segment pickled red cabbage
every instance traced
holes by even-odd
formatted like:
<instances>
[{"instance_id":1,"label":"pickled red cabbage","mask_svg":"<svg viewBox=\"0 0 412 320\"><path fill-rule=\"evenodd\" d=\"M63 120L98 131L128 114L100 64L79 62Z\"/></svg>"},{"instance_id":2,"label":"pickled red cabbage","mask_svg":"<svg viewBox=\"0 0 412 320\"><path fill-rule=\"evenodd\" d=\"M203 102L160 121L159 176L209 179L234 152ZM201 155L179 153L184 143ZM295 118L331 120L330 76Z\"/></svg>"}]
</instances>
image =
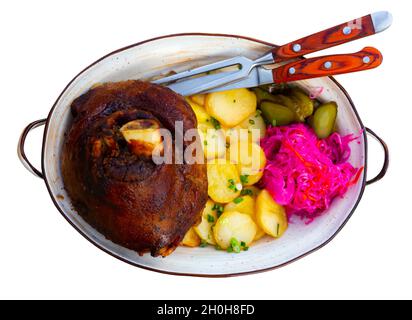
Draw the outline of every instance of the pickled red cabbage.
<instances>
[{"instance_id":1,"label":"pickled red cabbage","mask_svg":"<svg viewBox=\"0 0 412 320\"><path fill-rule=\"evenodd\" d=\"M267 163L261 183L269 192L276 202L284 206L289 217L293 215L299 216L308 223L328 209L333 199L338 196L343 196L353 181L353 177L358 178L361 170L354 168L348 161L351 152L349 143L357 138L352 135L341 136L338 132L332 133L327 139L318 139L313 130L305 124L298 123L286 126L272 127L268 128L265 136L260 142L267 158Z\"/></svg>"}]
</instances>

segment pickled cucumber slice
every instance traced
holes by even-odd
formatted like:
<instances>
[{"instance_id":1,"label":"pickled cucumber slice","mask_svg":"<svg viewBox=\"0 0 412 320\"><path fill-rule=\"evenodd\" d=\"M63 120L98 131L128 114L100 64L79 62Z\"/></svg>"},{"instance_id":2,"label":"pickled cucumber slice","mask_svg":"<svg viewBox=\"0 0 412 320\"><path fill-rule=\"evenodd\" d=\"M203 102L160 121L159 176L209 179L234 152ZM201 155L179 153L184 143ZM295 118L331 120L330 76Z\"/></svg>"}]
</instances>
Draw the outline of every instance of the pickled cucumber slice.
<instances>
[{"instance_id":1,"label":"pickled cucumber slice","mask_svg":"<svg viewBox=\"0 0 412 320\"><path fill-rule=\"evenodd\" d=\"M314 104L312 99L302 90L298 88L294 88L290 89L290 98L295 101L296 105L295 108L295 112L298 121L302 122L308 117L312 115L314 110Z\"/></svg>"},{"instance_id":2,"label":"pickled cucumber slice","mask_svg":"<svg viewBox=\"0 0 412 320\"><path fill-rule=\"evenodd\" d=\"M262 101L267 100L275 102L278 102L272 94L265 90L259 87L258 88L254 88L253 90L255 93L257 98L257 102L259 105Z\"/></svg>"},{"instance_id":3,"label":"pickled cucumber slice","mask_svg":"<svg viewBox=\"0 0 412 320\"><path fill-rule=\"evenodd\" d=\"M319 106L316 110L314 114L309 123L312 127L318 137L322 139L327 137L333 132L335 125L337 114L337 106L336 102L329 102Z\"/></svg>"},{"instance_id":4,"label":"pickled cucumber slice","mask_svg":"<svg viewBox=\"0 0 412 320\"><path fill-rule=\"evenodd\" d=\"M287 125L293 122L295 118L295 114L288 108L282 105L266 100L261 103L260 107L262 114L265 119L269 124L281 126L283 125Z\"/></svg>"}]
</instances>

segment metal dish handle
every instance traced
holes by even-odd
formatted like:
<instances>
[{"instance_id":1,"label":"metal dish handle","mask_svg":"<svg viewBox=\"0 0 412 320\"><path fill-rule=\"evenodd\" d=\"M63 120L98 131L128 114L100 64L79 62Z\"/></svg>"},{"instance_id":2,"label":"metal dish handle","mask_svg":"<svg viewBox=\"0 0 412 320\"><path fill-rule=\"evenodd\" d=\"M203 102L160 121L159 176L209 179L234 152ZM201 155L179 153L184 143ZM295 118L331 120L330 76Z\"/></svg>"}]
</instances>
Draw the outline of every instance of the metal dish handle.
<instances>
[{"instance_id":1,"label":"metal dish handle","mask_svg":"<svg viewBox=\"0 0 412 320\"><path fill-rule=\"evenodd\" d=\"M383 139L379 137L376 133L369 128L366 127L366 132L378 141L382 147L384 152L384 162L382 168L378 174L373 178L366 181L366 185L369 185L374 183L382 179L385 175L388 169L389 163L389 151L387 145L383 140Z\"/></svg>"},{"instance_id":2,"label":"metal dish handle","mask_svg":"<svg viewBox=\"0 0 412 320\"><path fill-rule=\"evenodd\" d=\"M43 179L44 177L43 173L32 165L28 159L25 153L24 148L26 138L30 131L40 126L45 125L47 119L40 119L42 120L38 120L34 121L26 126L21 135L19 139L17 151L18 156L24 167L34 175L38 177Z\"/></svg>"}]
</instances>

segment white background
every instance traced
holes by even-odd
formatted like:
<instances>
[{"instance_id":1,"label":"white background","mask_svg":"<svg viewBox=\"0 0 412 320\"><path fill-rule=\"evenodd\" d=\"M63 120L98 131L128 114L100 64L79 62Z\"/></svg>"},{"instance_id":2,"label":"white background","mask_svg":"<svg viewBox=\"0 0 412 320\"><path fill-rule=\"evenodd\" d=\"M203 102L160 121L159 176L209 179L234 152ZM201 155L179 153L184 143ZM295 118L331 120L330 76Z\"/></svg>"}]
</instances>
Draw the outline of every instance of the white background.
<instances>
[{"instance_id":1,"label":"white background","mask_svg":"<svg viewBox=\"0 0 412 320\"><path fill-rule=\"evenodd\" d=\"M411 138L412 120L411 25L409 1L239 1L65 1L38 1L2 1L0 5L0 102L1 106L0 135L1 140L0 211L0 298L56 298L207 299L368 298L412 298L412 281ZM353 98L364 123L383 137L389 145L391 153L390 169L385 179L368 187L356 212L341 233L325 248L282 269L255 275L223 279L211 279L169 276L135 268L113 258L94 247L71 227L54 207L43 182L26 171L17 160L16 146L19 135L24 126L33 120L45 117L60 92L79 71L101 56L118 48L156 36L182 32L205 32L238 34L281 44L377 10L390 10L395 18L392 27L383 33L332 49L327 52L355 52L368 45L377 47L384 54L384 63L376 70L337 77ZM39 164L41 141L41 128L28 138L27 152L34 163ZM382 162L382 152L373 139L370 143L369 175L378 171Z\"/></svg>"}]
</instances>

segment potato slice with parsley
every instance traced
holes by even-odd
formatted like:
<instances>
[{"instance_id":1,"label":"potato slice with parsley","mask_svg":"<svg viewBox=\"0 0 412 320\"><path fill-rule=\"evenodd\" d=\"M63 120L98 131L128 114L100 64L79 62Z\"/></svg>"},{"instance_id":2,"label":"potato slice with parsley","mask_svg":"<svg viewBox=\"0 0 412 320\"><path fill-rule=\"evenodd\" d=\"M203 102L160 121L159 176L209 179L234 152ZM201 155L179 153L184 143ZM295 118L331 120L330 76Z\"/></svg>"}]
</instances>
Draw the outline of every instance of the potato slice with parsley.
<instances>
[{"instance_id":1,"label":"potato slice with parsley","mask_svg":"<svg viewBox=\"0 0 412 320\"><path fill-rule=\"evenodd\" d=\"M207 122L210 120L210 116L206 111L204 107L195 102L190 99L186 98L186 100L189 104L194 112L195 113L198 124Z\"/></svg>"},{"instance_id":2,"label":"potato slice with parsley","mask_svg":"<svg viewBox=\"0 0 412 320\"><path fill-rule=\"evenodd\" d=\"M234 127L226 130L226 139L228 143L232 139L242 139L247 138L249 142L254 142L258 143L264 136L266 132L266 125L262 117L258 111L251 115L241 123ZM247 135L240 133L243 128L247 133Z\"/></svg>"},{"instance_id":3,"label":"potato slice with parsley","mask_svg":"<svg viewBox=\"0 0 412 320\"><path fill-rule=\"evenodd\" d=\"M257 231L255 237L253 241L257 241L259 240L267 234L257 225Z\"/></svg>"},{"instance_id":4,"label":"potato slice with parsley","mask_svg":"<svg viewBox=\"0 0 412 320\"><path fill-rule=\"evenodd\" d=\"M198 94L190 96L190 98L191 100L199 105L204 106L205 102L205 99L206 95L204 94Z\"/></svg>"},{"instance_id":5,"label":"potato slice with parsley","mask_svg":"<svg viewBox=\"0 0 412 320\"><path fill-rule=\"evenodd\" d=\"M229 152L227 152L228 159L233 163L237 165L241 181L244 186L250 186L254 184L260 180L263 175L263 170L266 164L266 159L265 154L263 150L258 144L254 143L250 143L246 144L245 141L239 141L238 145L234 144L230 144L229 148Z\"/></svg>"},{"instance_id":6,"label":"potato slice with parsley","mask_svg":"<svg viewBox=\"0 0 412 320\"><path fill-rule=\"evenodd\" d=\"M237 168L235 165L224 159L219 159L214 163L207 163L208 189L208 193L210 197L213 200L219 203L227 203L232 201L239 196L242 188Z\"/></svg>"},{"instance_id":7,"label":"potato slice with parsley","mask_svg":"<svg viewBox=\"0 0 412 320\"><path fill-rule=\"evenodd\" d=\"M208 200L204 209L202 213L202 218L200 224L194 227L195 233L199 236L201 240L209 244L214 245L216 244L213 234L212 228L217 220L217 213L215 209L215 204L212 200Z\"/></svg>"},{"instance_id":8,"label":"potato slice with parsley","mask_svg":"<svg viewBox=\"0 0 412 320\"><path fill-rule=\"evenodd\" d=\"M226 144L224 132L221 130L216 130L212 124L208 122L203 123L198 123L198 131L203 149L205 157L208 159L213 159L223 157L226 151Z\"/></svg>"},{"instance_id":9,"label":"potato slice with parsley","mask_svg":"<svg viewBox=\"0 0 412 320\"><path fill-rule=\"evenodd\" d=\"M240 162L238 166L239 173L241 177L243 185L248 186L252 185L256 183L260 180L263 175L263 170L266 164L266 157L264 152L262 148L256 143L249 144L249 154L244 153L240 152Z\"/></svg>"},{"instance_id":10,"label":"potato slice with parsley","mask_svg":"<svg viewBox=\"0 0 412 320\"><path fill-rule=\"evenodd\" d=\"M223 211L227 212L232 211L236 211L247 214L251 216L255 215L254 214L255 206L255 201L253 197L249 195L245 195L247 196L240 196L236 198L232 201L226 204Z\"/></svg>"},{"instance_id":11,"label":"potato slice with parsley","mask_svg":"<svg viewBox=\"0 0 412 320\"><path fill-rule=\"evenodd\" d=\"M255 113L257 103L255 94L247 89L242 88L240 89L235 89L226 91L210 93L206 95L205 102L205 107L207 112L225 126L230 128L236 126L250 116L250 115Z\"/></svg>"},{"instance_id":12,"label":"potato slice with parsley","mask_svg":"<svg viewBox=\"0 0 412 320\"><path fill-rule=\"evenodd\" d=\"M190 228L186 234L185 235L181 243L182 245L190 247L197 247L200 245L201 241L201 240L195 231L194 228Z\"/></svg>"},{"instance_id":13,"label":"potato slice with parsley","mask_svg":"<svg viewBox=\"0 0 412 320\"><path fill-rule=\"evenodd\" d=\"M234 244L241 245L242 243L244 248L250 245L254 239L257 231L257 227L250 215L234 211L229 212L224 212L219 218L214 226L213 231L216 242L219 247L226 250L227 249L234 246ZM233 248L235 252L240 252L239 251Z\"/></svg>"},{"instance_id":14,"label":"potato slice with parsley","mask_svg":"<svg viewBox=\"0 0 412 320\"><path fill-rule=\"evenodd\" d=\"M288 224L286 213L284 207L275 202L272 197L268 191L264 189L259 194L256 200L256 217L258 225L262 228L264 232L273 237L278 238L283 235L287 228Z\"/></svg>"},{"instance_id":15,"label":"potato slice with parsley","mask_svg":"<svg viewBox=\"0 0 412 320\"><path fill-rule=\"evenodd\" d=\"M233 201L225 205L224 210L224 212L236 211L250 215L254 222L257 223L256 221L255 206L255 200L256 196L250 195L244 195L246 196L241 196L237 198ZM257 231L255 236L254 241L258 240L264 236L265 232L258 226L257 227ZM256 195L258 194L257 192Z\"/></svg>"},{"instance_id":16,"label":"potato slice with parsley","mask_svg":"<svg viewBox=\"0 0 412 320\"><path fill-rule=\"evenodd\" d=\"M242 189L241 195L249 195L253 197L256 201L256 198L261 191L262 190L257 187L252 185L253 186L244 186Z\"/></svg>"}]
</instances>

